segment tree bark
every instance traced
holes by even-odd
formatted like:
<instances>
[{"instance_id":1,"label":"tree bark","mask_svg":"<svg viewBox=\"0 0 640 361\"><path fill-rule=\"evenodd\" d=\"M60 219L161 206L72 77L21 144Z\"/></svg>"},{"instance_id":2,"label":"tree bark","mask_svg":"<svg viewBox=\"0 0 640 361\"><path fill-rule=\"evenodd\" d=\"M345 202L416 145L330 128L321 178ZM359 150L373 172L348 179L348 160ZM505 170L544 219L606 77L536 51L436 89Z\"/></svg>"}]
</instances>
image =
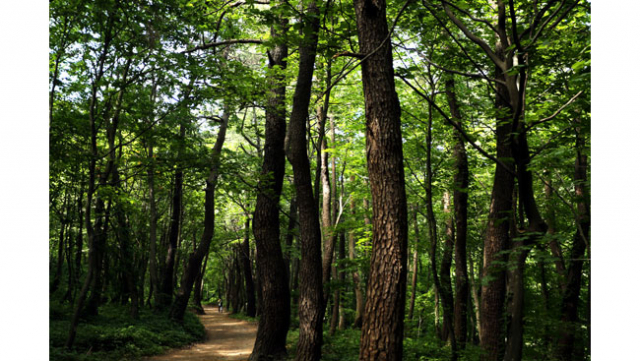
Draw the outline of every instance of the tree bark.
<instances>
[{"instance_id":1,"label":"tree bark","mask_svg":"<svg viewBox=\"0 0 640 361\"><path fill-rule=\"evenodd\" d=\"M366 301L360 347L360 360L402 360L403 351L404 311L406 295L407 227L407 215L400 120L401 110L395 87L392 54L386 15L386 1L354 0L360 50L362 54L371 54L361 65L365 105L367 162L373 206L373 242Z\"/></svg>"},{"instance_id":2,"label":"tree bark","mask_svg":"<svg viewBox=\"0 0 640 361\"><path fill-rule=\"evenodd\" d=\"M508 247L510 241L509 226L509 220L512 216L512 196L514 185L514 168L512 162L502 161L508 169L499 164L496 164L488 221L484 245L482 278L480 322L481 329L480 344L485 352L482 357L482 361L496 361L502 358L504 351L504 306L506 293L505 280L505 265L507 260L504 252ZM505 160L513 158L511 147L511 137L512 127L510 114L496 119L496 155L498 159ZM496 100L496 110L503 113L507 110L512 114L509 102L509 92L503 84L496 84L497 89ZM503 71L496 67L496 78L504 80ZM496 53L503 54L503 45L498 41Z\"/></svg>"},{"instance_id":3,"label":"tree bark","mask_svg":"<svg viewBox=\"0 0 640 361\"><path fill-rule=\"evenodd\" d=\"M253 229L256 245L256 262L260 294L260 317L255 345L249 360L254 361L271 358L276 359L284 358L286 354L286 337L290 322L290 295L286 277L286 266L283 259L280 241L279 201L282 190L285 164L284 141L286 133L285 92L284 75L277 75L269 78L270 88L267 94L264 155L261 177L258 187L258 193L253 220ZM284 40L288 20L281 15L271 29L271 36L276 44L269 53L269 68L278 67L284 71L288 49ZM283 2L274 1L274 6L285 6Z\"/></svg>"},{"instance_id":4,"label":"tree bark","mask_svg":"<svg viewBox=\"0 0 640 361\"><path fill-rule=\"evenodd\" d=\"M317 207L312 190L309 161L306 150L306 123L311 94L313 71L315 62L320 22L318 9L315 0L311 0L306 10L306 14L309 18L304 25L306 29L300 48L300 62L298 76L293 101L290 123L291 148L290 159L293 168L296 193L299 209L301 260L299 273L300 281L299 315L300 325L300 332L296 357L296 361L319 360L321 355L322 337L322 322L325 307L322 288L324 265L321 253L321 238L320 225L318 220Z\"/></svg>"}]
</instances>

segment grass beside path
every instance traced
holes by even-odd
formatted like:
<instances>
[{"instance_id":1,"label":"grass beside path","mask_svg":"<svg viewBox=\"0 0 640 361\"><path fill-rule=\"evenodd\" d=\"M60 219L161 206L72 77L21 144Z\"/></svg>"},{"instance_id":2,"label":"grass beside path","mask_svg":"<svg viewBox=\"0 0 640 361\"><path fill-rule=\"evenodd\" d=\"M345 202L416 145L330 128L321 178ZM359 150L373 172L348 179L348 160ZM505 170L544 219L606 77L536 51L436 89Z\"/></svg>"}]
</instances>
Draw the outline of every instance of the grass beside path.
<instances>
[{"instance_id":1,"label":"grass beside path","mask_svg":"<svg viewBox=\"0 0 640 361\"><path fill-rule=\"evenodd\" d=\"M89 360L102 361L129 360L137 360L144 356L159 354L170 348L177 348L203 339L205 335L205 330L198 317L188 311L185 315L184 324L180 325L169 320L166 313L155 313L146 308L140 309L140 317L137 321L130 319L127 306L109 304L101 307L99 316L82 319L79 325L73 351L66 351L63 347L68 333L71 314L71 305L62 305L52 300L50 304L50 360L79 361Z\"/></svg>"}]
</instances>

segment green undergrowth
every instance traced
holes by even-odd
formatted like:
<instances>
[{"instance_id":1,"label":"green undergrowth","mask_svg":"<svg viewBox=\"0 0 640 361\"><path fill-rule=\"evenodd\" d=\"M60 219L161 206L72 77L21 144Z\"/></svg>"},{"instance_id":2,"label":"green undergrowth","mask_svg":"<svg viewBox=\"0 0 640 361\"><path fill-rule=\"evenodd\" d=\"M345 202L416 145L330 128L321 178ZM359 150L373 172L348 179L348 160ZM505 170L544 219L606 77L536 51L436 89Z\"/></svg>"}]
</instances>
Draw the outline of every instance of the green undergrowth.
<instances>
[{"instance_id":1,"label":"green undergrowth","mask_svg":"<svg viewBox=\"0 0 640 361\"><path fill-rule=\"evenodd\" d=\"M138 320L132 320L129 316L128 307L114 304L102 306L98 316L83 318L78 326L76 340L72 350L68 351L63 348L68 333L71 315L71 306L52 302L50 306L50 360L78 361L93 360L100 361L137 360L144 356L159 354L171 348L176 348L205 339L205 330L198 317L189 312L185 314L184 323L181 325L169 320L167 313L155 313L145 308L140 310L140 316Z\"/></svg>"},{"instance_id":2,"label":"green undergrowth","mask_svg":"<svg viewBox=\"0 0 640 361\"><path fill-rule=\"evenodd\" d=\"M344 361L359 360L360 335L362 333L357 329L352 329L338 330L333 336L329 336L328 329L328 325L325 325L323 337L322 358L323 361ZM450 354L450 349L448 345L442 345L433 337L427 335L416 339L405 337L404 342L403 355L403 359L407 360L424 361L448 361L451 359ZM463 361L475 361L479 359L481 350L476 346L472 345L468 345L466 349L461 351L458 360ZM295 356L299 333L298 329L289 331L287 338L287 348L290 360L294 360Z\"/></svg>"}]
</instances>

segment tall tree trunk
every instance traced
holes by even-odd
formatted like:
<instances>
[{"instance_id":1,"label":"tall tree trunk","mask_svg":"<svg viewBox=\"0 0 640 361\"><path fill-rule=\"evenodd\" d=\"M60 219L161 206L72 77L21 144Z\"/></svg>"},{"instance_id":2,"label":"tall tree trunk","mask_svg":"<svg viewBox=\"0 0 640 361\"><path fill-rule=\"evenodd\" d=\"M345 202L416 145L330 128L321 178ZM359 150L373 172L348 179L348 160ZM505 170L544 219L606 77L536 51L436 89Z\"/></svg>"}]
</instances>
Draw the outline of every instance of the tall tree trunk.
<instances>
[{"instance_id":1,"label":"tall tree trunk","mask_svg":"<svg viewBox=\"0 0 640 361\"><path fill-rule=\"evenodd\" d=\"M453 299L451 293L450 269L451 265L452 246L449 242L449 234L445 242L445 251L443 255L440 273L438 272L437 261L437 245L438 241L437 226L436 220L433 208L433 171L431 151L432 147L432 107L431 102L428 107L428 114L429 112L427 133L426 182L425 186L428 230L429 229L431 271L433 274L434 285L438 298L442 302L443 314L443 325L439 334L441 340L447 341L450 331L453 331L454 325L453 315L454 309ZM457 346L455 336L450 339L452 359L457 359ZM439 322L439 317L436 317L436 323ZM432 92L431 96L433 100L434 95Z\"/></svg>"},{"instance_id":2,"label":"tall tree trunk","mask_svg":"<svg viewBox=\"0 0 640 361\"><path fill-rule=\"evenodd\" d=\"M472 300L474 305L475 313L476 326L476 330L478 334L478 339L482 338L481 334L482 330L480 323L481 321L480 312L481 312L480 289L478 289L475 279L475 270L472 257L469 257L470 284ZM476 340L473 342L477 344Z\"/></svg>"},{"instance_id":3,"label":"tall tree trunk","mask_svg":"<svg viewBox=\"0 0 640 361\"><path fill-rule=\"evenodd\" d=\"M468 162L465 147L464 138L458 132L457 141L453 149L456 169L454 176L454 200L456 233L455 244L455 261L456 267L455 272L456 276L455 289L454 320L454 327L455 335L459 348L465 348L467 329L467 301L469 297L469 292L467 268L467 254L466 250L469 178ZM446 93L452 117L462 127L462 120L457 101L455 91L455 83L453 77L445 81Z\"/></svg>"},{"instance_id":4,"label":"tall tree trunk","mask_svg":"<svg viewBox=\"0 0 640 361\"><path fill-rule=\"evenodd\" d=\"M364 311L364 299L363 295L360 275L357 267L355 267L352 273L356 303L355 315L353 327L358 328L362 327L362 315ZM356 260L356 248L355 233L352 229L349 234L349 257L352 262ZM355 205L356 200L352 196L350 203L350 210L351 216L355 219L356 212ZM355 176L350 176L350 182L355 182Z\"/></svg>"},{"instance_id":5,"label":"tall tree trunk","mask_svg":"<svg viewBox=\"0 0 640 361\"><path fill-rule=\"evenodd\" d=\"M311 183L309 160L306 151L306 140L305 131L311 94L313 71L315 62L319 27L320 23L319 12L315 0L308 2L306 13L309 17L304 25L306 29L300 48L300 62L290 121L291 148L290 159L294 174L294 181L299 209L301 260L299 273L300 281L299 315L300 323L300 334L297 348L296 361L303 361L319 360L321 355L322 337L322 321L324 314L324 304L322 287L324 263L321 254L321 234L317 211L317 204L314 198Z\"/></svg>"},{"instance_id":6,"label":"tall tree trunk","mask_svg":"<svg viewBox=\"0 0 640 361\"><path fill-rule=\"evenodd\" d=\"M50 294L54 293L58 288L62 272L64 257L64 247L65 231L67 223L68 223L66 218L68 213L66 207L67 209L68 199L69 197L67 193L64 199L64 201L60 211L59 219L60 223L60 227L56 264L56 269L53 282L50 288Z\"/></svg>"},{"instance_id":7,"label":"tall tree trunk","mask_svg":"<svg viewBox=\"0 0 640 361\"><path fill-rule=\"evenodd\" d=\"M449 313L448 321L443 324L442 340L451 342L453 353L457 353L457 345L454 333L454 323L453 316L454 306L451 282L451 269L455 235L450 207L450 196L449 192L445 192L443 199L444 208L444 212L446 219L446 234L444 242L444 250L441 263L440 272L441 295L445 311L445 314Z\"/></svg>"},{"instance_id":8,"label":"tall tree trunk","mask_svg":"<svg viewBox=\"0 0 640 361\"><path fill-rule=\"evenodd\" d=\"M261 179L258 185L258 193L253 220L253 229L256 245L256 260L260 299L260 317L255 345L249 360L256 361L269 358L280 359L286 355L286 337L290 322L290 295L286 277L286 266L283 259L280 241L279 201L282 190L285 164L284 143L286 133L285 88L284 75L275 75L268 80L271 88L267 91L267 99L264 154ZM276 67L284 71L288 49L283 38L286 31L287 19L280 15L271 29L271 36L276 45L269 53L269 69ZM273 1L274 8L287 5L280 1Z\"/></svg>"},{"instance_id":9,"label":"tall tree trunk","mask_svg":"<svg viewBox=\"0 0 640 361\"><path fill-rule=\"evenodd\" d=\"M291 255L292 253L294 234L296 230L296 226L297 220L296 216L297 210L297 202L295 196L290 200L289 217L289 221L287 229L287 233L285 239L285 245L284 260L286 265L287 277L288 283L291 290L292 288L292 268L293 264ZM295 304L294 298L292 295L292 300Z\"/></svg>"},{"instance_id":10,"label":"tall tree trunk","mask_svg":"<svg viewBox=\"0 0 640 361\"><path fill-rule=\"evenodd\" d=\"M183 172L182 168L179 164L174 171L174 176L172 202L172 210L169 237L169 242L163 269L163 275L156 303L156 308L164 308L171 304L174 288L174 284L176 257L178 246L182 205ZM184 141L186 129L183 123L180 126L179 141ZM179 152L178 157L181 158L182 152Z\"/></svg>"},{"instance_id":11,"label":"tall tree trunk","mask_svg":"<svg viewBox=\"0 0 640 361\"><path fill-rule=\"evenodd\" d=\"M210 244L213 238L215 227L215 191L219 174L220 158L223 145L225 140L230 112L229 108L225 105L223 114L214 146L212 150L209 174L206 180L205 194L204 225L204 229L199 243L195 251L188 256L188 261L182 276L179 289L171 306L169 316L173 320L179 322L183 321L185 311L197 276L201 269L203 260L209 252Z\"/></svg>"},{"instance_id":12,"label":"tall tree trunk","mask_svg":"<svg viewBox=\"0 0 640 361\"><path fill-rule=\"evenodd\" d=\"M184 144L186 132L185 120L181 120L178 139L179 145L177 154L178 162L174 171L174 179L172 193L172 205L170 227L167 251L162 272L163 272L155 308L162 309L171 305L176 281L178 268L175 265L180 263L177 261L181 224L183 209L182 205L183 181L183 162ZM192 76L184 93L182 101L183 105L188 103L196 78Z\"/></svg>"},{"instance_id":13,"label":"tall tree trunk","mask_svg":"<svg viewBox=\"0 0 640 361\"><path fill-rule=\"evenodd\" d=\"M406 295L407 227L407 215L400 120L401 110L395 87L392 55L386 13L386 1L354 0L360 52L369 56L361 65L365 105L367 165L369 174L373 208L373 242L366 301L360 347L360 360L402 360L403 350L404 312Z\"/></svg>"},{"instance_id":14,"label":"tall tree trunk","mask_svg":"<svg viewBox=\"0 0 640 361\"><path fill-rule=\"evenodd\" d=\"M419 255L418 251L419 241L419 228L417 220L417 206L414 206L413 215L414 227L416 243L414 249L413 255L412 274L412 279L411 284L412 290L408 318L413 319L415 303L417 282L417 277L418 259Z\"/></svg>"},{"instance_id":15,"label":"tall tree trunk","mask_svg":"<svg viewBox=\"0 0 640 361\"><path fill-rule=\"evenodd\" d=\"M581 128L578 124L576 128L576 147L577 155L574 169L575 191L577 202L577 228L572 241L571 255L568 267L566 286L562 296L561 313L561 332L556 353L559 360L572 360L575 346L576 334L580 331L577 325L578 319L578 310L580 299L580 292L582 284L582 277L585 251L588 251L588 244L590 228L590 207L589 203L590 197L587 175L588 163L587 155L584 150L585 143Z\"/></svg>"},{"instance_id":16,"label":"tall tree trunk","mask_svg":"<svg viewBox=\"0 0 640 361\"><path fill-rule=\"evenodd\" d=\"M150 283L150 287L153 291L154 300L157 300L160 286L158 278L157 255L157 219L158 221L155 198L155 162L153 150L153 144L150 140L148 147L148 152L149 168L147 172L149 192L150 225L149 242L149 263Z\"/></svg>"},{"instance_id":17,"label":"tall tree trunk","mask_svg":"<svg viewBox=\"0 0 640 361\"><path fill-rule=\"evenodd\" d=\"M252 273L252 267L250 255L250 247L249 243L250 233L250 218L247 213L245 223L245 232L244 239L241 250L242 265L244 274L247 299L247 306L246 313L248 317L256 317L256 309L255 288Z\"/></svg>"},{"instance_id":18,"label":"tall tree trunk","mask_svg":"<svg viewBox=\"0 0 640 361\"><path fill-rule=\"evenodd\" d=\"M481 328L480 343L485 352L482 357L482 361L496 361L502 358L504 351L504 306L506 293L505 280L506 276L504 265L507 261L504 251L508 249L510 238L509 230L510 224L509 220L512 216L512 196L514 185L514 168L511 162L503 161L504 166L500 164L496 164L489 214L484 246L482 279L481 298L480 324ZM511 116L507 115L498 118L496 122L496 155L498 159L505 160L513 158L511 147L511 137L512 129ZM496 110L503 113L507 110L512 113L509 102L509 93L505 85L496 84L497 89L496 100ZM503 71L496 67L496 78L504 81ZM503 46L499 41L495 53L503 55Z\"/></svg>"},{"instance_id":19,"label":"tall tree trunk","mask_svg":"<svg viewBox=\"0 0 640 361\"><path fill-rule=\"evenodd\" d=\"M325 307L328 301L329 288L327 288L331 277L331 266L333 259L335 244L335 238L332 229L332 208L331 204L332 192L332 188L330 182L329 166L326 137L323 137L321 145L321 171L322 193L322 235L324 247L322 262L322 282L325 287L323 296ZM320 118L323 124L327 117L323 111ZM321 127L324 129L324 125Z\"/></svg>"},{"instance_id":20,"label":"tall tree trunk","mask_svg":"<svg viewBox=\"0 0 640 361\"><path fill-rule=\"evenodd\" d=\"M113 38L112 30L115 19L112 12L110 12L107 26L104 35L104 39L101 53L98 62L98 70L91 86L91 95L89 108L90 136L91 153L88 172L89 174L85 220L85 224L87 231L89 250L89 257L88 271L82 288L77 301L70 324L69 333L65 345L65 349L71 349L75 340L78 322L90 287L95 279L99 277L100 248L94 233L91 221L91 211L93 203L93 196L95 191L96 173L96 163L98 159L96 111L98 98L97 94L104 72L105 61ZM98 215L98 208L95 213Z\"/></svg>"},{"instance_id":21,"label":"tall tree trunk","mask_svg":"<svg viewBox=\"0 0 640 361\"><path fill-rule=\"evenodd\" d=\"M340 285L336 291L338 296L339 304L339 309L338 330L345 330L346 326L345 314L344 310L345 306L345 302L343 300L342 291L346 276L344 270L344 265L340 263L337 267L339 272L338 277L339 277ZM340 234L338 254L338 261L344 261L346 254L346 237L343 231Z\"/></svg>"}]
</instances>

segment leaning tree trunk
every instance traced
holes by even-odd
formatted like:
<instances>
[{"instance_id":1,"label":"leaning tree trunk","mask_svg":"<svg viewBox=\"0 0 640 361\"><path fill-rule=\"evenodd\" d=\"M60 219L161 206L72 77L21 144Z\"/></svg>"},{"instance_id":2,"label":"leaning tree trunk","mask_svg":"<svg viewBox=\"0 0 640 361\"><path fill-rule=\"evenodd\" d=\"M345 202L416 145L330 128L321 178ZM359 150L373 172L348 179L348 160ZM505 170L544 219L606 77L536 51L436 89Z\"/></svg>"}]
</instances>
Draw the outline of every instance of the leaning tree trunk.
<instances>
[{"instance_id":1,"label":"leaning tree trunk","mask_svg":"<svg viewBox=\"0 0 640 361\"><path fill-rule=\"evenodd\" d=\"M322 285L323 277L323 262L321 254L321 234L317 211L317 205L315 201L312 187L309 161L306 150L306 123L311 94L312 82L318 38L319 22L319 11L314 0L308 3L306 13L310 18L305 25L308 29L300 47L300 62L298 76L293 101L290 123L291 148L290 159L294 174L294 181L298 206L300 229L301 261L299 273L300 281L299 315L300 323L300 334L297 348L296 361L319 360L321 356L322 336L322 321L324 314L324 305Z\"/></svg>"},{"instance_id":2,"label":"leaning tree trunk","mask_svg":"<svg viewBox=\"0 0 640 361\"><path fill-rule=\"evenodd\" d=\"M354 0L360 52L368 55L361 65L365 105L367 164L370 180L373 210L373 241L366 301L360 347L360 360L402 360L403 349L404 313L406 295L407 227L407 215L403 160L400 104L395 89L393 63L386 13L386 1Z\"/></svg>"},{"instance_id":3,"label":"leaning tree trunk","mask_svg":"<svg viewBox=\"0 0 640 361\"><path fill-rule=\"evenodd\" d=\"M206 180L205 201L204 230L199 243L195 251L189 255L187 265L182 276L179 289L171 306L169 316L173 321L182 322L195 281L202 265L203 260L209 252L209 247L214 235L215 217L215 191L219 174L220 156L225 139L228 122L230 115L229 109L225 106L224 111L214 146L212 150L210 172Z\"/></svg>"},{"instance_id":4,"label":"leaning tree trunk","mask_svg":"<svg viewBox=\"0 0 640 361\"><path fill-rule=\"evenodd\" d=\"M260 300L260 317L255 345L249 360L256 361L269 358L280 359L286 355L286 337L290 322L290 294L287 282L285 265L280 244L279 200L281 195L285 166L284 139L286 134L285 87L283 75L275 75L269 78L270 88L267 93L267 99L264 154L261 179L258 185L258 193L253 220L253 229L256 245L256 261ZM271 35L276 45L269 53L269 68L278 67L284 71L288 49L283 38L286 30L287 19L281 15L271 29ZM274 2L274 6L285 6L283 2Z\"/></svg>"}]
</instances>

